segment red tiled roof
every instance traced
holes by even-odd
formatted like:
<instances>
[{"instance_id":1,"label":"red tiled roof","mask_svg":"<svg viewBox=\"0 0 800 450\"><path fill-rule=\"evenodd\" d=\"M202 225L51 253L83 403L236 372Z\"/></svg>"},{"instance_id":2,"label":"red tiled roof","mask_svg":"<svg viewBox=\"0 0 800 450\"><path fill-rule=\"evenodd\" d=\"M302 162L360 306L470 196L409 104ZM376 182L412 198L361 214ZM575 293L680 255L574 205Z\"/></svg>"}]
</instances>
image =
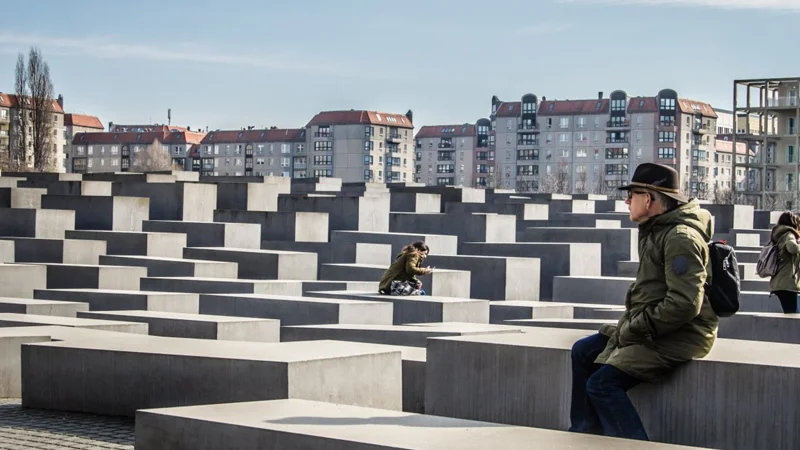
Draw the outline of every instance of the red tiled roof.
<instances>
[{"instance_id":1,"label":"red tiled roof","mask_svg":"<svg viewBox=\"0 0 800 450\"><path fill-rule=\"evenodd\" d=\"M594 99L592 100L580 100L546 101L542 102L539 108L539 116L567 115L588 114L608 114L610 104L608 99Z\"/></svg>"},{"instance_id":2,"label":"red tiled roof","mask_svg":"<svg viewBox=\"0 0 800 450\"><path fill-rule=\"evenodd\" d=\"M658 103L656 97L635 97L630 99L628 107L628 113L651 113L658 112Z\"/></svg>"},{"instance_id":3,"label":"red tiled roof","mask_svg":"<svg viewBox=\"0 0 800 450\"><path fill-rule=\"evenodd\" d=\"M716 139L715 144L715 151L725 153L733 153L733 142L720 139ZM737 149L736 153L742 155L746 155L748 152L746 144L742 142L737 142ZM752 151L749 151L750 155L753 156L756 154Z\"/></svg>"},{"instance_id":4,"label":"red tiled roof","mask_svg":"<svg viewBox=\"0 0 800 450\"><path fill-rule=\"evenodd\" d=\"M427 138L452 137L471 137L476 135L476 126L473 124L463 124L461 125L447 125L423 126L416 135L414 139ZM444 131L449 129L455 130L451 132Z\"/></svg>"},{"instance_id":5,"label":"red tiled roof","mask_svg":"<svg viewBox=\"0 0 800 450\"><path fill-rule=\"evenodd\" d=\"M402 128L413 128L413 123L405 115L362 110L351 110L349 111L324 111L319 113L313 117L306 127L321 125L343 125L366 124L388 126L392 126Z\"/></svg>"},{"instance_id":6,"label":"red tiled roof","mask_svg":"<svg viewBox=\"0 0 800 450\"><path fill-rule=\"evenodd\" d=\"M495 114L496 117L519 117L521 114L522 102L504 102L499 105Z\"/></svg>"},{"instance_id":7,"label":"red tiled roof","mask_svg":"<svg viewBox=\"0 0 800 450\"><path fill-rule=\"evenodd\" d=\"M135 132L108 132L76 133L72 142L75 145L101 145L144 144L148 145L157 140L163 144L199 144L205 136L205 133L185 132L168 132L158 131L154 132L139 133Z\"/></svg>"},{"instance_id":8,"label":"red tiled roof","mask_svg":"<svg viewBox=\"0 0 800 450\"><path fill-rule=\"evenodd\" d=\"M17 95L13 94L8 94L0 92L0 106L4 107L15 108L19 108L20 104ZM59 113L64 113L64 111L60 104L56 100L52 100L54 112ZM27 110L31 108L26 105Z\"/></svg>"},{"instance_id":9,"label":"red tiled roof","mask_svg":"<svg viewBox=\"0 0 800 450\"><path fill-rule=\"evenodd\" d=\"M678 101L680 108L683 113L688 114L694 115L698 113L698 112L707 117L717 118L718 116L711 105L707 103L686 99L679 99Z\"/></svg>"},{"instance_id":10,"label":"red tiled roof","mask_svg":"<svg viewBox=\"0 0 800 450\"><path fill-rule=\"evenodd\" d=\"M210 132L204 137L200 143L204 144L219 143L235 143L258 142L290 142L305 141L305 129L255 129L251 130L223 130Z\"/></svg>"},{"instance_id":11,"label":"red tiled roof","mask_svg":"<svg viewBox=\"0 0 800 450\"><path fill-rule=\"evenodd\" d=\"M104 126L97 116L92 116L76 114L65 114L64 118L64 122L65 126L75 126L87 128L104 129Z\"/></svg>"}]
</instances>

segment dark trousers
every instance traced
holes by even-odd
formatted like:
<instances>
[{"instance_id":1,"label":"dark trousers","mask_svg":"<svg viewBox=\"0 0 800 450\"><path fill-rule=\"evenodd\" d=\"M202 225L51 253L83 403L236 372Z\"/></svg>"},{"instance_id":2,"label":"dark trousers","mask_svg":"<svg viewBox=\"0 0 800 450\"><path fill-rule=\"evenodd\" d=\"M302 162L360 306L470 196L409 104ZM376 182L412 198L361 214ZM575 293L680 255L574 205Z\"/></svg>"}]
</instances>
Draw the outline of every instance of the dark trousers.
<instances>
[{"instance_id":1,"label":"dark trousers","mask_svg":"<svg viewBox=\"0 0 800 450\"><path fill-rule=\"evenodd\" d=\"M604 349L608 341L607 337L599 333L579 340L574 344L571 352L573 384L570 417L572 425L569 431L640 440L649 440L639 416L627 395L628 390L641 383L641 381L611 365L601 365L593 362Z\"/></svg>"},{"instance_id":2,"label":"dark trousers","mask_svg":"<svg viewBox=\"0 0 800 450\"><path fill-rule=\"evenodd\" d=\"M784 313L787 314L797 313L800 312L800 309L798 305L798 293L790 291L774 291L773 294L777 296L781 304Z\"/></svg>"}]
</instances>

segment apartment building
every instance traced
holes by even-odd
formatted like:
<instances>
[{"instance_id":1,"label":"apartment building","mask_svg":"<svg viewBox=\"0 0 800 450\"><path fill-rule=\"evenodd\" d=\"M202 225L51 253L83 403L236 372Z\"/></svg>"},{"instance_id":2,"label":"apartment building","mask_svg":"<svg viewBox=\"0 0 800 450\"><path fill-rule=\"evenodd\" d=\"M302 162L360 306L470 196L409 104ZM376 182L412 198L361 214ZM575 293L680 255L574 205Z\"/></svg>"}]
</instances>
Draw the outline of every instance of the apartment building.
<instances>
[{"instance_id":1,"label":"apartment building","mask_svg":"<svg viewBox=\"0 0 800 450\"><path fill-rule=\"evenodd\" d=\"M713 181L712 190L733 190L732 185L733 175L735 170L735 178L737 185L737 189L741 190L745 186L746 175L745 170L742 166L750 157L754 156L743 142L737 142L736 147L736 152L733 151L734 146L732 141L717 139L715 145L714 159L713 161L711 179ZM734 157L738 166L734 170Z\"/></svg>"},{"instance_id":2,"label":"apartment building","mask_svg":"<svg viewBox=\"0 0 800 450\"><path fill-rule=\"evenodd\" d=\"M141 152L151 150L168 152L178 166L187 169L190 163L188 157L192 150L197 148L205 137L205 133L185 131L172 131L166 126L155 126L152 131L144 132L80 132L75 134L72 142L71 171L77 173L116 172L126 172L131 170L136 156Z\"/></svg>"},{"instance_id":3,"label":"apartment building","mask_svg":"<svg viewBox=\"0 0 800 450\"><path fill-rule=\"evenodd\" d=\"M494 98L492 104L492 136L497 158L499 188L516 188L521 191L543 191L569 193L597 193L616 194L615 188L628 183L636 167L643 162L655 162L673 166L680 173L686 192L705 199L714 183L709 181L709 169L715 143L716 113L709 104L680 98L675 90L665 89L653 97L631 97L624 91L615 91L607 98L599 91L597 98L578 100L548 100L544 96L538 104L536 95L527 94L518 102L502 102Z\"/></svg>"},{"instance_id":4,"label":"apartment building","mask_svg":"<svg viewBox=\"0 0 800 450\"><path fill-rule=\"evenodd\" d=\"M0 92L0 149L8 153L14 141L21 139L20 125L23 114L28 114L29 118L33 117L34 112L31 105L31 99L26 97L21 99L16 95ZM49 145L53 146L54 159L53 164L53 169L58 172L64 172L66 167L64 151L65 140L64 135L64 118L63 97L60 96L52 101L53 118L52 116L53 135ZM26 146L29 163L32 163L32 129L30 125L26 137Z\"/></svg>"},{"instance_id":5,"label":"apartment building","mask_svg":"<svg viewBox=\"0 0 800 450\"><path fill-rule=\"evenodd\" d=\"M204 176L241 176L245 175L276 176L305 178L307 161L306 129L283 129L271 128L273 129L221 130L209 132L191 153L191 170L199 172Z\"/></svg>"},{"instance_id":6,"label":"apartment building","mask_svg":"<svg viewBox=\"0 0 800 450\"><path fill-rule=\"evenodd\" d=\"M414 181L415 158L414 154L413 117L411 111L404 115L361 110L325 111L314 116L306 126L306 133L308 152L307 169L305 173L308 177L332 177L341 178L343 182L376 182L380 183Z\"/></svg>"},{"instance_id":7,"label":"apartment building","mask_svg":"<svg viewBox=\"0 0 800 450\"><path fill-rule=\"evenodd\" d=\"M476 124L448 125L422 126L415 137L416 147L415 157L416 163L414 181L428 185L450 185L472 187L476 185L485 186L489 183L487 179L493 171L493 167L486 164L488 157L488 131L489 123L488 119L483 119ZM477 131L479 127L483 127L483 139L479 140Z\"/></svg>"},{"instance_id":8,"label":"apartment building","mask_svg":"<svg viewBox=\"0 0 800 450\"><path fill-rule=\"evenodd\" d=\"M63 152L65 156L65 168L67 172L72 172L72 159L74 155L73 146L73 139L77 133L90 133L105 132L104 127L101 121L95 116L76 114L64 114L64 143Z\"/></svg>"},{"instance_id":9,"label":"apartment building","mask_svg":"<svg viewBox=\"0 0 800 450\"><path fill-rule=\"evenodd\" d=\"M735 115L758 116L757 124L752 119L744 121L744 129L739 129L729 139L735 144L742 142L747 146L749 156L744 163L734 162L734 169L744 168L747 176L743 187L736 191L744 196L745 200L761 208L791 208L798 203L798 177L800 176L797 152L800 146L800 77L793 78L775 78L734 80L734 92L733 101Z\"/></svg>"}]
</instances>

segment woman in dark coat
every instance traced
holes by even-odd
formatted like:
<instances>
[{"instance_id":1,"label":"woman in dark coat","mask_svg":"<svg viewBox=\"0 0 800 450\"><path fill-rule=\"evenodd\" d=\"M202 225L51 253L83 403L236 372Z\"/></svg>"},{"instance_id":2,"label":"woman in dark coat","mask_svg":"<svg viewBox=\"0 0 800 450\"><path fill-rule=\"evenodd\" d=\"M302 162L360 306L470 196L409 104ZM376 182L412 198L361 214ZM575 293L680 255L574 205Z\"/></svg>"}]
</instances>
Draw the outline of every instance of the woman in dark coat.
<instances>
[{"instance_id":1,"label":"woman in dark coat","mask_svg":"<svg viewBox=\"0 0 800 450\"><path fill-rule=\"evenodd\" d=\"M432 272L432 268L422 268L421 265L426 258L429 252L429 248L424 242L418 241L404 247L391 265L385 272L379 284L379 293L385 295L421 295L420 290L422 286L422 282L415 277L418 275L426 275Z\"/></svg>"}]
</instances>

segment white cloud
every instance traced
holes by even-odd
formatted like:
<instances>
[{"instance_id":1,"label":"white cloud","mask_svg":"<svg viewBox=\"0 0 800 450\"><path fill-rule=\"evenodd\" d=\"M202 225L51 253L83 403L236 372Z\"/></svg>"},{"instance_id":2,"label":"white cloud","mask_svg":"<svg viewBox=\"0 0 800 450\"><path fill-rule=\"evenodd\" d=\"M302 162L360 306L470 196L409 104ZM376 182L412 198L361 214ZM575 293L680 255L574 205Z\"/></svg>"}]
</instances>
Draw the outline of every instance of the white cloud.
<instances>
[{"instance_id":1,"label":"white cloud","mask_svg":"<svg viewBox=\"0 0 800 450\"><path fill-rule=\"evenodd\" d=\"M515 30L514 34L519 35L533 35L553 33L559 33L567 31L572 28L572 24L565 22L541 22L543 23L534 24L522 27Z\"/></svg>"},{"instance_id":2,"label":"white cloud","mask_svg":"<svg viewBox=\"0 0 800 450\"><path fill-rule=\"evenodd\" d=\"M778 11L787 11L800 12L800 0L558 0L562 3L586 3L618 5L673 6L696 7L703 7L723 9L752 9Z\"/></svg>"},{"instance_id":3,"label":"white cloud","mask_svg":"<svg viewBox=\"0 0 800 450\"><path fill-rule=\"evenodd\" d=\"M0 32L0 45L5 53L14 48L26 53L29 46L40 46L45 53L55 54L64 56L91 57L103 59L121 59L172 62L182 62L246 66L274 71L302 72L328 75L351 76L355 74L335 63L324 61L315 64L299 59L279 55L257 54L239 54L207 50L208 45L183 43L169 46L115 42L113 38L101 36L91 36L76 38L64 38L40 35Z\"/></svg>"}]
</instances>

